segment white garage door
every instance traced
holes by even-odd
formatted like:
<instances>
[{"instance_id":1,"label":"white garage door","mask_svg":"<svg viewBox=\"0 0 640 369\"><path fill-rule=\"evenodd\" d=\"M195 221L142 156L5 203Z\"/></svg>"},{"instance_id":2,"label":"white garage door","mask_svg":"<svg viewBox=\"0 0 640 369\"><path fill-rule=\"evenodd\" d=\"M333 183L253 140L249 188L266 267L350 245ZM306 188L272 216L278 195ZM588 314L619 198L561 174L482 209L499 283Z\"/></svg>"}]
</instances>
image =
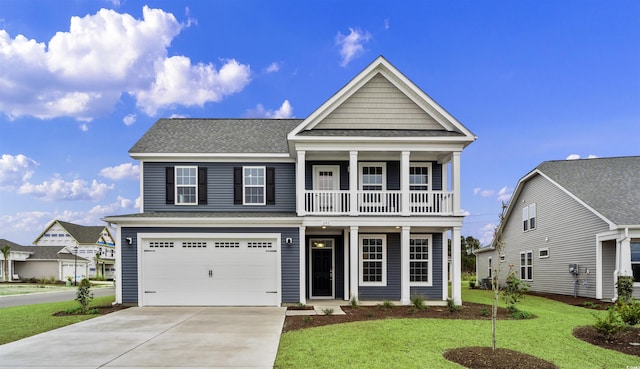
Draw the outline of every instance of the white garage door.
<instances>
[{"instance_id":1,"label":"white garage door","mask_svg":"<svg viewBox=\"0 0 640 369\"><path fill-rule=\"evenodd\" d=\"M142 304L150 306L276 306L280 305L279 270L279 255L278 238L273 237L249 238L212 237L194 239L166 238L144 238L142 244Z\"/></svg>"}]
</instances>

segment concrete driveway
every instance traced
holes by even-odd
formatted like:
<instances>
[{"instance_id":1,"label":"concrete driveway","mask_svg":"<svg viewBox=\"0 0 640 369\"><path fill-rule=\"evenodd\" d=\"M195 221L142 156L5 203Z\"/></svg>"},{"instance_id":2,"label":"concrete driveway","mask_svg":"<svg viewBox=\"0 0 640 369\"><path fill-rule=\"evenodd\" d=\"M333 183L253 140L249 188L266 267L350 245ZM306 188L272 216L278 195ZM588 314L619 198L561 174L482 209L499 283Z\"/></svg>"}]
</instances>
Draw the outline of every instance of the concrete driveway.
<instances>
[{"instance_id":1,"label":"concrete driveway","mask_svg":"<svg viewBox=\"0 0 640 369\"><path fill-rule=\"evenodd\" d=\"M285 308L261 307L134 307L0 346L0 368L137 368L141 367L206 368L273 368L285 315Z\"/></svg>"}]
</instances>

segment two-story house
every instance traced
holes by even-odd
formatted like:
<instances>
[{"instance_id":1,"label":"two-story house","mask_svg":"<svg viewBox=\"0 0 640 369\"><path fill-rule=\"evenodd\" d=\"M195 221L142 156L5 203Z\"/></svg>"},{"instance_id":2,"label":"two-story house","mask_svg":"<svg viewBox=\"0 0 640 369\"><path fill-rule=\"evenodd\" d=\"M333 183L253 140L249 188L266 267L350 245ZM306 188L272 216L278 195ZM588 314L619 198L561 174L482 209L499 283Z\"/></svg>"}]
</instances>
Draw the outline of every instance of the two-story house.
<instances>
[{"instance_id":1,"label":"two-story house","mask_svg":"<svg viewBox=\"0 0 640 369\"><path fill-rule=\"evenodd\" d=\"M640 299L640 171L640 156L549 161L542 163L524 176L518 183L498 229L505 247L499 255L494 241L491 246L477 250L477 278L484 279L497 276L496 271L499 265L501 270L499 278L504 279L510 265L517 274L531 286L531 291L580 296L609 300L617 298L616 283L620 275L634 276L634 296Z\"/></svg>"},{"instance_id":2,"label":"two-story house","mask_svg":"<svg viewBox=\"0 0 640 369\"><path fill-rule=\"evenodd\" d=\"M64 246L72 253L80 257L89 261L89 270L88 277L94 277L99 276L108 279L113 279L115 275L115 242L108 228L104 226L86 226L58 220L53 220L37 238L32 242L36 246Z\"/></svg>"},{"instance_id":3,"label":"two-story house","mask_svg":"<svg viewBox=\"0 0 640 369\"><path fill-rule=\"evenodd\" d=\"M460 277L460 231L463 220L460 204L461 151L477 138L384 58L379 57L305 119L159 119L130 150L130 156L140 161L142 210L137 214L106 217L104 221L117 225L116 245L116 302L143 305L276 305L325 299L390 300L409 305L412 296L420 295L432 301L461 303ZM451 281L448 276L448 239L452 243Z\"/></svg>"}]
</instances>

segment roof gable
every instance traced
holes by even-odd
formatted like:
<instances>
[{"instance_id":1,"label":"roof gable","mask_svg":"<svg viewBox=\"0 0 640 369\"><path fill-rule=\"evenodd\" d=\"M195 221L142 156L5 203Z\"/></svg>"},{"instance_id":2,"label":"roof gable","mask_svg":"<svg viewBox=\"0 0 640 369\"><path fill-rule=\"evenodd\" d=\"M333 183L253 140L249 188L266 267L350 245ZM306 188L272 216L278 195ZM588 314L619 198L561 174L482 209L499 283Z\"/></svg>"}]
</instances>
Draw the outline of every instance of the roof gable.
<instances>
[{"instance_id":1,"label":"roof gable","mask_svg":"<svg viewBox=\"0 0 640 369\"><path fill-rule=\"evenodd\" d=\"M102 238L102 233L105 231L110 233L105 226L85 226L58 220L54 220L36 239L33 243L37 243L44 235L57 224L65 230L80 244L97 244Z\"/></svg>"},{"instance_id":2,"label":"roof gable","mask_svg":"<svg viewBox=\"0 0 640 369\"><path fill-rule=\"evenodd\" d=\"M454 118L384 58L380 56L315 111L289 134L289 140L306 131L333 129L356 130L362 129L399 130L427 130L457 132L459 138L470 142L475 140L475 135Z\"/></svg>"}]
</instances>

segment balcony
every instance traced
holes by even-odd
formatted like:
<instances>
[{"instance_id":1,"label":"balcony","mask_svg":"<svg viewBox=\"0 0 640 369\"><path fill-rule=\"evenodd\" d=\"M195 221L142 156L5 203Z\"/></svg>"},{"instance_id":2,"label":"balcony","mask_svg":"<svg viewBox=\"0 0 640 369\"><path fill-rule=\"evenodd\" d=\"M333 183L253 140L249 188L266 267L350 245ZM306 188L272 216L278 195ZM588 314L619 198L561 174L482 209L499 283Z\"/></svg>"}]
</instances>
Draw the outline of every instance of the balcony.
<instances>
[{"instance_id":1,"label":"balcony","mask_svg":"<svg viewBox=\"0 0 640 369\"><path fill-rule=\"evenodd\" d=\"M453 192L439 191L413 191L406 193L399 191L355 191L357 199L355 212L351 208L351 192L346 190L329 191L313 190L305 190L304 195L304 207L306 215L395 215L399 216L414 215L453 215ZM408 209L403 209L403 196L409 196Z\"/></svg>"}]
</instances>

